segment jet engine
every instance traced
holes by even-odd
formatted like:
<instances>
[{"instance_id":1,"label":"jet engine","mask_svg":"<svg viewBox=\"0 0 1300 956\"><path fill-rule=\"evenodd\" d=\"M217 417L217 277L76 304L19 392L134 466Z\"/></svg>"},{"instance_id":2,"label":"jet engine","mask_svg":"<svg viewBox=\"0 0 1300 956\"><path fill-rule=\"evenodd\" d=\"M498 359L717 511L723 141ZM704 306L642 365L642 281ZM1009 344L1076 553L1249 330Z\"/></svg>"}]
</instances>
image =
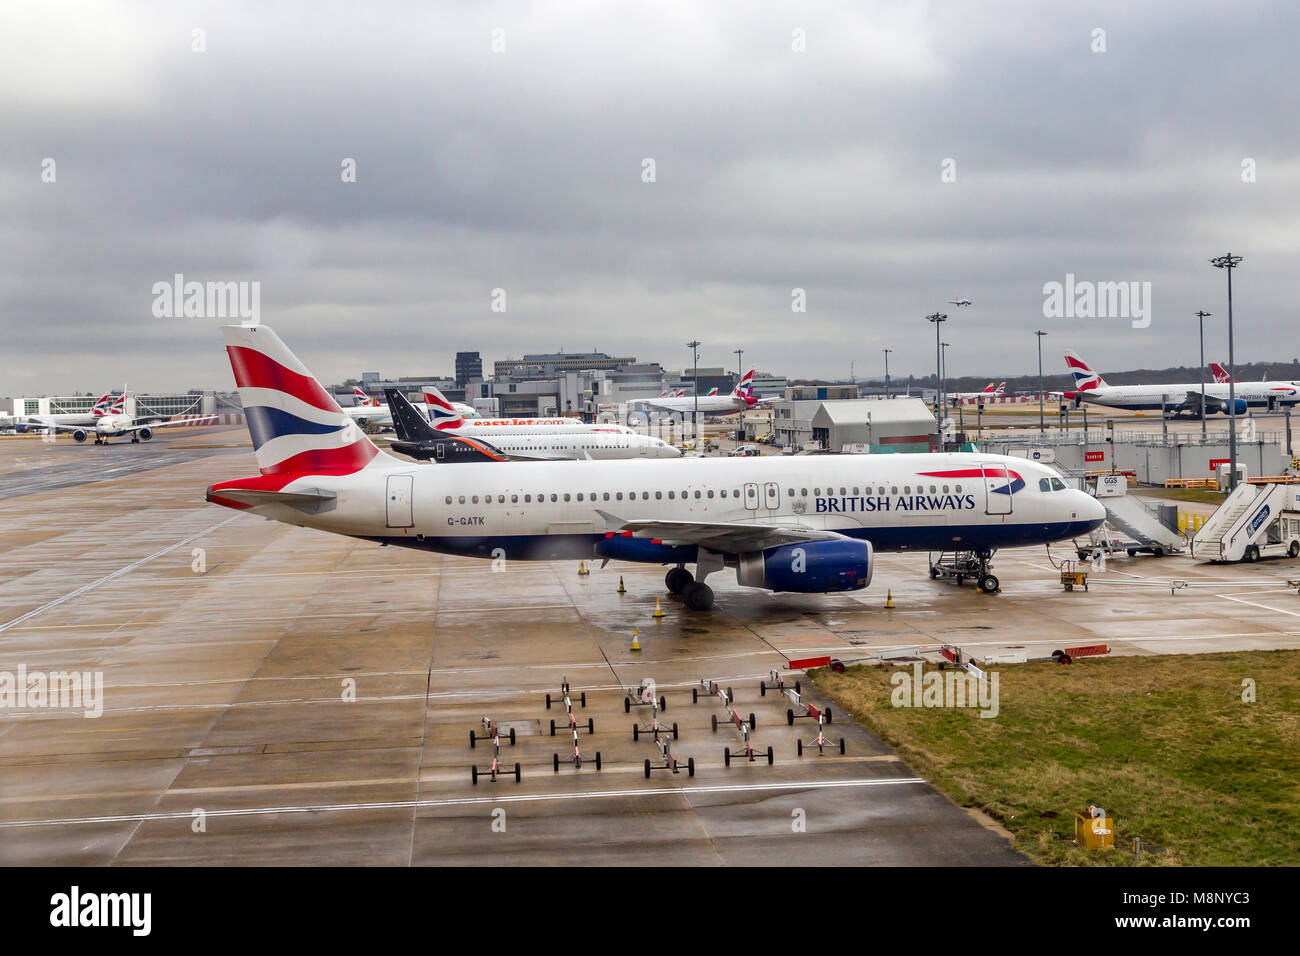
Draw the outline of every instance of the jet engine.
<instances>
[{"instance_id":1,"label":"jet engine","mask_svg":"<svg viewBox=\"0 0 1300 956\"><path fill-rule=\"evenodd\" d=\"M740 585L777 591L816 593L853 590L867 587L871 580L873 565L873 550L870 542L852 539L818 541L781 546L763 551L742 553L738 558L737 579Z\"/></svg>"}]
</instances>

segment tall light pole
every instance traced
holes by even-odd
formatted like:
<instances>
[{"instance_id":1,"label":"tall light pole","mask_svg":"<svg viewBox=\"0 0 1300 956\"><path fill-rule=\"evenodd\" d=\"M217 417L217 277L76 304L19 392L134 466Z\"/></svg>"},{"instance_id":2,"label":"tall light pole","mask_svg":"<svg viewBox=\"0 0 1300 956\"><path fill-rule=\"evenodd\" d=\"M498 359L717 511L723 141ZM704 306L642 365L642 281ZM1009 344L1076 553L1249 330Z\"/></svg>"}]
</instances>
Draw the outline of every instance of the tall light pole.
<instances>
[{"instance_id":1,"label":"tall light pole","mask_svg":"<svg viewBox=\"0 0 1300 956\"><path fill-rule=\"evenodd\" d=\"M694 410L693 437L698 447L699 441L699 417L698 402L699 394L698 371L698 349L701 344L697 339L687 343L687 347L692 349L693 356Z\"/></svg>"},{"instance_id":2,"label":"tall light pole","mask_svg":"<svg viewBox=\"0 0 1300 956\"><path fill-rule=\"evenodd\" d=\"M1206 438L1205 380L1204 341L1204 318L1211 317L1212 313L1203 310L1199 310L1194 314L1198 317L1200 334L1200 362L1201 388L1200 411L1202 438L1204 444Z\"/></svg>"},{"instance_id":3,"label":"tall light pole","mask_svg":"<svg viewBox=\"0 0 1300 956\"><path fill-rule=\"evenodd\" d=\"M890 393L890 382L888 362L889 361L888 356L894 350L887 348L883 348L882 351L884 353L885 369L885 391L887 399Z\"/></svg>"},{"instance_id":4,"label":"tall light pole","mask_svg":"<svg viewBox=\"0 0 1300 956\"><path fill-rule=\"evenodd\" d=\"M943 389L945 397L945 409L946 407L946 353L951 343L941 342L941 374Z\"/></svg>"},{"instance_id":5,"label":"tall light pole","mask_svg":"<svg viewBox=\"0 0 1300 956\"><path fill-rule=\"evenodd\" d=\"M1040 412L1040 440L1042 439L1045 427L1044 420L1044 390L1042 366L1042 338L1048 334L1046 331L1034 331L1037 338L1038 356L1039 396Z\"/></svg>"},{"instance_id":6,"label":"tall light pole","mask_svg":"<svg viewBox=\"0 0 1300 956\"><path fill-rule=\"evenodd\" d=\"M927 316L927 320L935 325L936 337L936 408L938 420L938 449L941 453L945 449L942 418L943 409L941 388L942 372L942 363L940 333L942 323L948 319L947 315L936 312Z\"/></svg>"},{"instance_id":7,"label":"tall light pole","mask_svg":"<svg viewBox=\"0 0 1300 956\"><path fill-rule=\"evenodd\" d=\"M743 348L739 348L733 351L738 357L738 379L737 384L739 385L740 380L743 379Z\"/></svg>"},{"instance_id":8,"label":"tall light pole","mask_svg":"<svg viewBox=\"0 0 1300 956\"><path fill-rule=\"evenodd\" d=\"M1235 370L1232 297L1232 271L1242 262L1243 257L1228 253L1209 260L1213 266L1227 270L1228 319L1229 373L1230 455L1230 467L1229 490L1235 491L1237 484L1237 461L1235 389Z\"/></svg>"}]
</instances>

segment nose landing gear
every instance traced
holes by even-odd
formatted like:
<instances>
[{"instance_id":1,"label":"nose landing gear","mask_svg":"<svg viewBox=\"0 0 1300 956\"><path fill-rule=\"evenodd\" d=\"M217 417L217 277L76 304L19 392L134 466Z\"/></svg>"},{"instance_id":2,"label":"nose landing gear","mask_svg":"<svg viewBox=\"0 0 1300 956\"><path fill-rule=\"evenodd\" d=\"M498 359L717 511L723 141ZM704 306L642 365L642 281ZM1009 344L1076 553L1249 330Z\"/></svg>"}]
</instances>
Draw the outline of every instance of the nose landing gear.
<instances>
[{"instance_id":1,"label":"nose landing gear","mask_svg":"<svg viewBox=\"0 0 1300 956\"><path fill-rule=\"evenodd\" d=\"M954 581L959 587L968 579L976 580L979 592L991 594L998 593L1001 585L998 579L990 570L991 560L994 552L991 548L976 551L940 552L937 558L931 552L929 574L932 579L943 578Z\"/></svg>"}]
</instances>

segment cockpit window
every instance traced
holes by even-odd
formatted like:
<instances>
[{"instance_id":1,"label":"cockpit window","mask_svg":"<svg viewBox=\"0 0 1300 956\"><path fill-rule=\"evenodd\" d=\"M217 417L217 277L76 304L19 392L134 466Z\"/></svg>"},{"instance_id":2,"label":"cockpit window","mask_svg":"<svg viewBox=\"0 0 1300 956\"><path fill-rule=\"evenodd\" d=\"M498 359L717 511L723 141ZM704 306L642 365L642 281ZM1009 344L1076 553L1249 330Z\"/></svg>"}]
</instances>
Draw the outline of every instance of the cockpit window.
<instances>
[{"instance_id":1,"label":"cockpit window","mask_svg":"<svg viewBox=\"0 0 1300 956\"><path fill-rule=\"evenodd\" d=\"M1051 482L1053 490L1066 490L1067 486L1060 478L1052 478Z\"/></svg>"},{"instance_id":2,"label":"cockpit window","mask_svg":"<svg viewBox=\"0 0 1300 956\"><path fill-rule=\"evenodd\" d=\"M1039 488L1040 492L1050 492L1051 490L1050 480L1047 478L1043 478L1039 480Z\"/></svg>"}]
</instances>

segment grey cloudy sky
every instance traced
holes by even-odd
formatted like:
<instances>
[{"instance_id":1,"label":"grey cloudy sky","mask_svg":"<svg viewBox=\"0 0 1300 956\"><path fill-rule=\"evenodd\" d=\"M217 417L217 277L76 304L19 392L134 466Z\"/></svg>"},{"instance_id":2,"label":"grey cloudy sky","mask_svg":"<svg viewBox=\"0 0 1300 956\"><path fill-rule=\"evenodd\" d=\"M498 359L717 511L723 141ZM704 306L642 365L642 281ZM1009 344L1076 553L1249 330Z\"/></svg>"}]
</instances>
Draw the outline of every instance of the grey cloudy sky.
<instances>
[{"instance_id":1,"label":"grey cloudy sky","mask_svg":"<svg viewBox=\"0 0 1300 956\"><path fill-rule=\"evenodd\" d=\"M1061 372L1060 348L1071 345L1102 370L1196 363L1195 309L1211 310L1209 357L1226 355L1224 277L1205 260L1228 249L1247 257L1235 284L1239 358L1275 361L1294 357L1300 181L1297 62L1300 9L1295 3L714 3L28 3L0 7L0 317L0 394L231 385L215 320L153 317L153 284L180 272L190 279L260 281L262 316L326 382L374 369L396 375L451 371L454 350L479 349L487 361L533 351L601 349L681 367L691 336L703 340L702 365L734 364L738 345L757 366L793 375L879 375L886 346L894 374L933 370L933 331L923 316L960 295L975 300L945 328L951 374L996 376L1035 369L1034 328L1046 328L1045 365ZM1065 277L1152 282L1152 325L1136 330L1124 319L1044 319L1042 284ZM794 287L806 289L807 313L790 311ZM356 159L357 183L341 182L341 162ZM496 287L507 290L507 312L489 310ZM641 182L644 158L655 159L657 182ZM56 160L56 182L41 182L43 159ZM1242 182L1244 159L1256 161L1257 182ZM205 30L206 53L192 51L194 29ZM794 30L806 31L806 53L792 50ZM956 182L940 179L947 158L955 161ZM1093 52L1095 28L1105 30L1105 53ZM505 52L492 52L493 30L503 30Z\"/></svg>"}]
</instances>

